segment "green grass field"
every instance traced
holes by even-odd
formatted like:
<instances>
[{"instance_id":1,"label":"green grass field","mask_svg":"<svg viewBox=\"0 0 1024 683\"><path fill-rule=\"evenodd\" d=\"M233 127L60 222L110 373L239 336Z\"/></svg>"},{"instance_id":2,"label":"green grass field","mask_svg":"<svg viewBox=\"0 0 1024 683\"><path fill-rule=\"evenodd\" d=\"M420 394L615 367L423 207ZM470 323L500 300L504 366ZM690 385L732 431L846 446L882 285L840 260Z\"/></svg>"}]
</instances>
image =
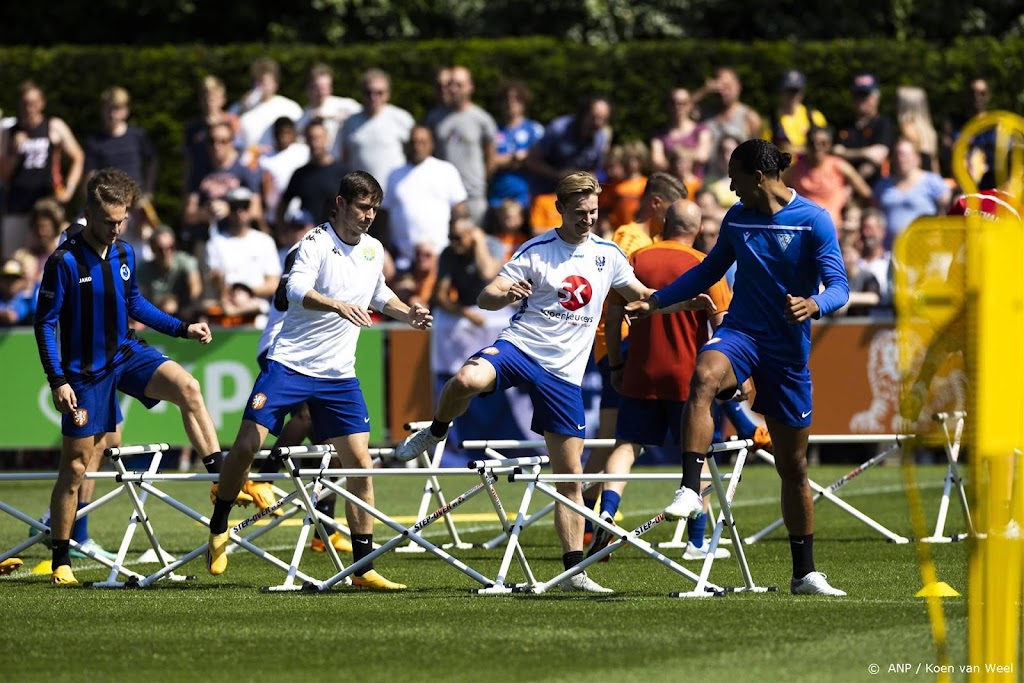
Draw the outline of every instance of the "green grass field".
<instances>
[{"instance_id":1,"label":"green grass field","mask_svg":"<svg viewBox=\"0 0 1024 683\"><path fill-rule=\"evenodd\" d=\"M790 557L783 530L746 549L756 583L781 586L780 592L701 599L670 599L668 593L692 588L690 582L628 546L589 573L617 593L604 597L560 593L491 597L471 595L475 582L427 554L388 554L376 563L384 575L411 585L401 594L367 594L339 586L326 594L262 593L258 587L282 583L283 573L245 552L233 553L225 576L209 577L199 559L185 568L199 578L189 582L162 582L147 590L55 588L30 569L50 556L39 544L25 552L23 569L0 580L0 607L5 633L0 640L0 679L14 681L257 681L284 680L427 681L728 681L891 681L909 676L887 671L890 664L934 665L937 661L923 599L913 596L922 587L914 545L894 545L825 500L816 505L816 556L818 566L849 598L792 597L788 592ZM890 465L874 468L840 490L842 497L897 533L912 536L899 468ZM735 517L744 536L756 532L778 516L778 482L774 471L763 465L747 467L736 498ZM205 541L207 530L151 497L147 507L164 548L182 555ZM522 542L535 574L543 581L561 571L560 554L550 517L525 531ZM622 526L632 528L653 516L671 498L672 483L636 482L625 491ZM415 513L423 487L421 479L377 477L378 507L397 518ZM91 535L109 549L117 549L129 514L128 498L121 497L91 515ZM940 579L966 595L967 543L932 545ZM49 498L49 482L0 483L0 500L31 515L40 515ZM457 525L465 540L482 542L496 535L497 521L478 521L491 505L483 494L458 509ZM966 664L966 597L944 599L952 663ZM163 490L206 515L210 512L206 485L168 482ZM934 524L944 467L919 469L929 523ZM502 549L452 551L485 576L498 572ZM299 530L295 526L274 530L258 543L288 561ZM0 549L23 541L27 527L0 512ZM722 585L742 584L735 559L717 561L710 579ZM305 554L301 569L320 579L335 573L326 555ZM75 560L75 573L81 581L103 580L107 571L86 560ZM129 554L129 566L146 575L157 566L131 564L148 547L140 530ZM826 486L851 467L812 467L811 478ZM450 499L475 483L470 477L446 477L442 485ZM523 484L498 485L506 508L517 508ZM648 541L668 540L675 525L665 523L650 531ZM424 532L434 542L446 540L445 526L439 520ZM961 515L953 500L946 531L961 530ZM386 541L392 533L379 525L375 540ZM97 496L113 486L101 481ZM511 579L523 578L514 564Z\"/></svg>"}]
</instances>

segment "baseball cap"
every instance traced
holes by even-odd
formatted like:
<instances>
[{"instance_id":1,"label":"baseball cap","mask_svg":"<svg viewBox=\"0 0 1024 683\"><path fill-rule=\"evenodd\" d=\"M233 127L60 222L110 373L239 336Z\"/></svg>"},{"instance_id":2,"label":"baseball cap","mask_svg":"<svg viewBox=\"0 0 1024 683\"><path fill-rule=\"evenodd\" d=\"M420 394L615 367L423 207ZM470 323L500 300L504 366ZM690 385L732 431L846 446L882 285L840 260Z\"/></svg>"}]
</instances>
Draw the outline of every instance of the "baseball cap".
<instances>
[{"instance_id":1,"label":"baseball cap","mask_svg":"<svg viewBox=\"0 0 1024 683\"><path fill-rule=\"evenodd\" d=\"M803 90L806 86L806 79L803 73L797 70L787 70L784 74L781 81L781 89L786 90Z\"/></svg>"},{"instance_id":2,"label":"baseball cap","mask_svg":"<svg viewBox=\"0 0 1024 683\"><path fill-rule=\"evenodd\" d=\"M3 263L2 270L0 270L0 276L7 277L19 278L24 276L24 269L21 263L14 259L10 259Z\"/></svg>"},{"instance_id":3,"label":"baseball cap","mask_svg":"<svg viewBox=\"0 0 1024 683\"><path fill-rule=\"evenodd\" d=\"M285 215L285 222L292 225L303 226L316 224L316 220L311 212L300 208L294 208L288 210Z\"/></svg>"},{"instance_id":4,"label":"baseball cap","mask_svg":"<svg viewBox=\"0 0 1024 683\"><path fill-rule=\"evenodd\" d=\"M852 90L857 93L870 93L880 90L878 81L874 75L869 73L863 73L858 75L853 79Z\"/></svg>"},{"instance_id":5,"label":"baseball cap","mask_svg":"<svg viewBox=\"0 0 1024 683\"><path fill-rule=\"evenodd\" d=\"M248 188L244 186L239 186L228 191L223 199L230 204L249 204L253 196L253 192Z\"/></svg>"}]
</instances>

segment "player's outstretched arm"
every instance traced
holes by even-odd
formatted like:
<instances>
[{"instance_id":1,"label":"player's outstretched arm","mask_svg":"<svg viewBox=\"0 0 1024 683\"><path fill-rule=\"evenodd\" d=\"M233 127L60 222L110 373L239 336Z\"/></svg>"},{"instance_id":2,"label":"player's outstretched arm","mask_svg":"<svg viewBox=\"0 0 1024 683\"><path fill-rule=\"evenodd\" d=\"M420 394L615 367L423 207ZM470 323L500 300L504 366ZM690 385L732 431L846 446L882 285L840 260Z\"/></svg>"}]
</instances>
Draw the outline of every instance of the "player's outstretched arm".
<instances>
[{"instance_id":1,"label":"player's outstretched arm","mask_svg":"<svg viewBox=\"0 0 1024 683\"><path fill-rule=\"evenodd\" d=\"M433 318L428 308L418 303L413 303L411 306L407 305L396 296L389 300L382 309L383 314L400 321L405 322L415 329L424 330L430 329Z\"/></svg>"},{"instance_id":2,"label":"player's outstretched arm","mask_svg":"<svg viewBox=\"0 0 1024 683\"><path fill-rule=\"evenodd\" d=\"M212 333L208 324L204 322L189 324L187 330L187 338L198 341L202 344L209 344L212 340Z\"/></svg>"},{"instance_id":3,"label":"player's outstretched arm","mask_svg":"<svg viewBox=\"0 0 1024 683\"><path fill-rule=\"evenodd\" d=\"M308 310L331 312L336 314L358 327L368 327L372 326L372 320L367 310L360 306L328 298L315 290L311 289L302 297L302 306Z\"/></svg>"},{"instance_id":4,"label":"player's outstretched arm","mask_svg":"<svg viewBox=\"0 0 1024 683\"><path fill-rule=\"evenodd\" d=\"M500 274L479 294L477 302L478 306L486 310L499 310L507 305L515 303L529 297L532 293L532 287L530 282L526 280L514 281Z\"/></svg>"}]
</instances>

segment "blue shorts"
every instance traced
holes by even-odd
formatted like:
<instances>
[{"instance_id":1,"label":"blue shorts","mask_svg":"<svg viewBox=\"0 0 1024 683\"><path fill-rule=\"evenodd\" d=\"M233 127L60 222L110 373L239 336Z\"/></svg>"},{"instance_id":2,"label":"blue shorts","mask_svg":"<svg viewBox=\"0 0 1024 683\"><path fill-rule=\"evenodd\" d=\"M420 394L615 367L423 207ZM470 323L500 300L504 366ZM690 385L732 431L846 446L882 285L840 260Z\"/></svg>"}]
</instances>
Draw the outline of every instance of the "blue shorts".
<instances>
[{"instance_id":1,"label":"blue shorts","mask_svg":"<svg viewBox=\"0 0 1024 683\"><path fill-rule=\"evenodd\" d=\"M756 394L752 408L757 412L774 418L786 425L796 428L810 427L812 408L812 388L810 372L806 364L795 364L781 361L760 348L751 336L722 325L716 332L713 338L702 347L701 352L712 350L723 353L730 361L738 383L742 384L747 378L753 378Z\"/></svg>"},{"instance_id":2,"label":"blue shorts","mask_svg":"<svg viewBox=\"0 0 1024 683\"><path fill-rule=\"evenodd\" d=\"M616 425L615 438L630 443L651 446L662 446L669 437L673 445L681 446L681 430L682 412L685 402L655 399L640 399L623 396L619 406Z\"/></svg>"},{"instance_id":3,"label":"blue shorts","mask_svg":"<svg viewBox=\"0 0 1024 683\"><path fill-rule=\"evenodd\" d=\"M76 395L78 408L70 413L62 415L62 435L74 438L82 438L115 431L117 424L123 420L118 402L117 391L133 396L149 409L158 404L159 400L145 397L145 388L159 367L170 359L164 354L138 340L128 340L125 345L128 354L125 360L102 375L86 380L79 378L68 381Z\"/></svg>"},{"instance_id":4,"label":"blue shorts","mask_svg":"<svg viewBox=\"0 0 1024 683\"><path fill-rule=\"evenodd\" d=\"M597 364L601 379L600 409L618 409L620 405L621 395L613 388L611 378L609 358L606 354ZM622 362L624 363L626 359L626 355L628 346L624 340L622 347Z\"/></svg>"},{"instance_id":5,"label":"blue shorts","mask_svg":"<svg viewBox=\"0 0 1024 683\"><path fill-rule=\"evenodd\" d=\"M534 409L531 430L540 434L547 432L581 438L585 435L585 416L581 388L552 374L540 366L538 362L509 342L500 339L490 348L497 349L498 353L491 355L482 350L471 357L485 360L495 368L497 375L497 385L495 391L500 391L523 384L527 386Z\"/></svg>"},{"instance_id":6,"label":"blue shorts","mask_svg":"<svg viewBox=\"0 0 1024 683\"><path fill-rule=\"evenodd\" d=\"M273 360L268 360L266 371L262 371L257 378L249 398L243 417L265 427L277 437L280 433L287 416L302 403L308 403L312 420L315 443L322 443L332 438L370 431L370 418L357 378L329 379L309 377Z\"/></svg>"}]
</instances>

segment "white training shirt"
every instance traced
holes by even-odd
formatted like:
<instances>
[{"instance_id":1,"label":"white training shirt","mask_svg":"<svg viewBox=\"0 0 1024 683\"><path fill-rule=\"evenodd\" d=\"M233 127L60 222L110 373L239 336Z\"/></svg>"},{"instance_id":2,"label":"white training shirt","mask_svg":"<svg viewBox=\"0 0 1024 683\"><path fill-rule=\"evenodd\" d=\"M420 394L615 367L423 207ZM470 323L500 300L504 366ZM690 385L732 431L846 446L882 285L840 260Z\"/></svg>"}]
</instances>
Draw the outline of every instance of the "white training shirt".
<instances>
[{"instance_id":1,"label":"white training shirt","mask_svg":"<svg viewBox=\"0 0 1024 683\"><path fill-rule=\"evenodd\" d=\"M307 310L301 303L308 292L314 290L326 297L365 308L371 306L379 311L396 295L386 286L383 274L384 248L377 239L364 234L356 246L345 244L336 234L330 223L324 223L307 234L302 240L287 283L289 306L280 331L270 349L268 357L306 376L331 379L354 378L355 354L360 329L334 312Z\"/></svg>"},{"instance_id":2,"label":"white training shirt","mask_svg":"<svg viewBox=\"0 0 1024 683\"><path fill-rule=\"evenodd\" d=\"M590 235L581 245L564 242L553 229L525 242L498 274L515 282L523 280L531 281L532 293L520 306L498 338L512 343L551 373L578 386L582 381L605 300L610 288L626 287L638 281L626 256L613 242Z\"/></svg>"}]
</instances>

